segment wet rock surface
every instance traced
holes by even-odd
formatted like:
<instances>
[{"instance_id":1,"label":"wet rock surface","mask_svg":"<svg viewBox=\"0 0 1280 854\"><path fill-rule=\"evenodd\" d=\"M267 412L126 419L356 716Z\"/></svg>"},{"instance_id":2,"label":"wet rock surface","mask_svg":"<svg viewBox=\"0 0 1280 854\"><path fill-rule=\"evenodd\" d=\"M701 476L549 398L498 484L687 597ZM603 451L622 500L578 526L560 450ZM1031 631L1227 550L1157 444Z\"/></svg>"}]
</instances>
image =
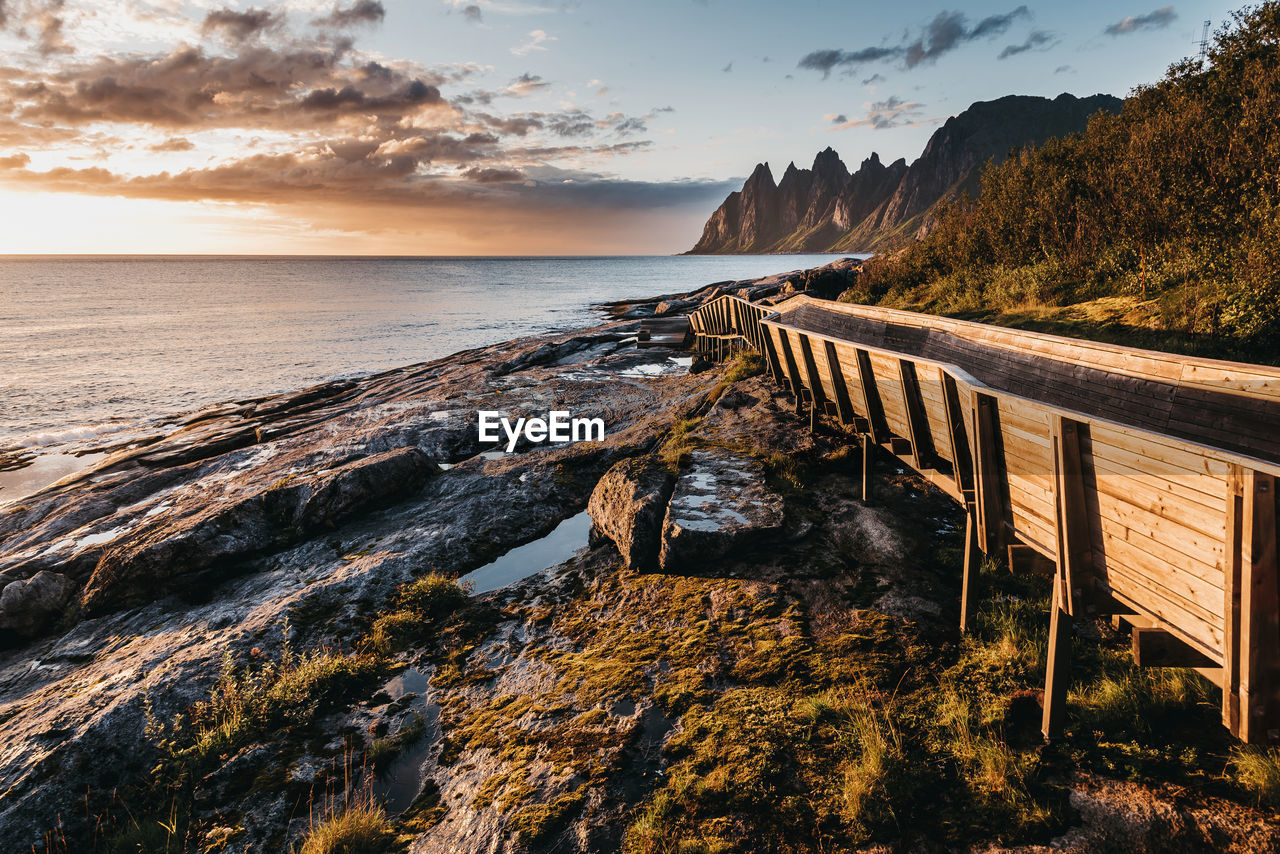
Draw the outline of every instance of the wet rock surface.
<instances>
[{"instance_id":1,"label":"wet rock surface","mask_svg":"<svg viewBox=\"0 0 1280 854\"><path fill-rule=\"evenodd\" d=\"M662 568L667 571L711 565L735 549L748 548L781 529L783 520L782 500L767 487L763 464L753 458L717 449L693 451L681 471L664 520L660 560Z\"/></svg>"},{"instance_id":2,"label":"wet rock surface","mask_svg":"<svg viewBox=\"0 0 1280 854\"><path fill-rule=\"evenodd\" d=\"M977 638L955 636L964 519L948 498L894 464L878 466L877 506L861 505L857 459L846 436L810 429L778 388L759 375L725 386L722 364L693 373L670 351L635 351L632 319L588 330L515 342L296 393L215 407L122 444L89 471L40 492L0 517L0 806L0 837L6 850L98 851L129 841L121 804L155 827L185 792L179 834L156 849L243 854L295 850L310 829L349 799L381 803L401 852L669 851L698 845L725 850L1274 851L1280 820L1202 776L1176 788L1057 770L1088 763L1141 777L1155 748L1079 737L1081 753L993 753L991 745L1038 745L1037 641L1019 620L1042 606L1018 586L988 594ZM552 407L606 420L605 441L497 452L476 438L476 409L540 416ZM541 540L589 508L598 536L566 562L528 564L524 578L477 597L445 590L438 576L455 579ZM180 727L213 698L241 694L274 711L238 734L192 759L202 742ZM780 280L722 284L620 309L639 318L661 301L710 299L723 292L777 293ZM859 794L869 744L879 746L883 774ZM151 788L180 748L186 764L170 788ZM284 673L295 681L281 697L251 692ZM981 791L994 766L1012 782L989 799ZM665 571L654 571L659 547L671 555Z\"/></svg>"}]
</instances>

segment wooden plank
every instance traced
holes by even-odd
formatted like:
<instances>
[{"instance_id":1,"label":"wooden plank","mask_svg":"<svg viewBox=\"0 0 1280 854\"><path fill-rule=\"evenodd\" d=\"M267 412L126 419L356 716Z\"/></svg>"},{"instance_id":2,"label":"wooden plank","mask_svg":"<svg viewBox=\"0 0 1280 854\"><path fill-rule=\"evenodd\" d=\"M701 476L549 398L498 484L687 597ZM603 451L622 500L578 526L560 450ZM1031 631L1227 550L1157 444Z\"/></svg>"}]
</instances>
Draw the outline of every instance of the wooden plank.
<instances>
[{"instance_id":1,"label":"wooden plank","mask_svg":"<svg viewBox=\"0 0 1280 854\"><path fill-rule=\"evenodd\" d=\"M1242 644L1240 670L1241 739L1249 743L1280 742L1280 654L1280 592L1277 582L1276 478L1264 473L1248 472L1245 483L1244 542L1247 548L1242 563L1240 636Z\"/></svg>"},{"instance_id":2,"label":"wooden plank","mask_svg":"<svg viewBox=\"0 0 1280 854\"><path fill-rule=\"evenodd\" d=\"M1124 538L1129 539L1124 532L1131 532L1148 540L1153 540L1163 545L1162 555L1171 550L1192 559L1215 572L1218 580L1215 586L1221 590L1221 578L1225 568L1226 545L1224 536L1220 539L1216 539L1135 506L1126 500L1097 493L1098 513L1108 523L1108 528Z\"/></svg>"},{"instance_id":3,"label":"wooden plank","mask_svg":"<svg viewBox=\"0 0 1280 854\"><path fill-rule=\"evenodd\" d=\"M832 341L824 341L824 349L840 420L844 424L851 424L855 416L852 402L836 348Z\"/></svg>"},{"instance_id":4,"label":"wooden plank","mask_svg":"<svg viewBox=\"0 0 1280 854\"><path fill-rule=\"evenodd\" d=\"M889 430L896 435L904 438L909 436L910 430L904 394L899 375L898 360L875 352L869 352L868 356L880 398L883 415Z\"/></svg>"}]
</instances>

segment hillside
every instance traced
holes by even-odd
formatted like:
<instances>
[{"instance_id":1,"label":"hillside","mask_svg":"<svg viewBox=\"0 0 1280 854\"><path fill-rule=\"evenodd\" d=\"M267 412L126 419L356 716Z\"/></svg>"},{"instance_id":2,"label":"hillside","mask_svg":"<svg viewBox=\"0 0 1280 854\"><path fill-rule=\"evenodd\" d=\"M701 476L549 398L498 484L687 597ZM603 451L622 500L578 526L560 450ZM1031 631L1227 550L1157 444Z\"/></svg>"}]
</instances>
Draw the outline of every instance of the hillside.
<instances>
[{"instance_id":1,"label":"hillside","mask_svg":"<svg viewBox=\"0 0 1280 854\"><path fill-rule=\"evenodd\" d=\"M928 236L892 255L872 259L847 299L947 313L1015 311L1054 315L1057 309L1103 299L1121 300L1153 318L1147 325L1231 351L1238 359L1274 360L1280 319L1280 141L1275 116L1280 113L1280 4L1269 2L1242 12L1216 33L1206 56L1174 64L1160 82L1137 89L1119 114L1098 113L1082 133L1029 147L983 174L979 195L940 210Z\"/></svg>"},{"instance_id":2,"label":"hillside","mask_svg":"<svg viewBox=\"0 0 1280 854\"><path fill-rule=\"evenodd\" d=\"M706 223L702 236L690 254L705 254L870 251L903 235L921 235L929 229L937 203L975 192L982 167L990 160L1002 161L1011 150L1082 130L1094 112L1118 112L1123 102L1106 94L1080 98L1065 93L1054 99L1013 95L988 102L978 102L949 120L932 136L920 157L909 166L901 158L886 167L874 151L852 175L835 151L829 147L817 155L810 170L789 165L776 185L768 163L758 164L742 190L732 193Z\"/></svg>"}]
</instances>

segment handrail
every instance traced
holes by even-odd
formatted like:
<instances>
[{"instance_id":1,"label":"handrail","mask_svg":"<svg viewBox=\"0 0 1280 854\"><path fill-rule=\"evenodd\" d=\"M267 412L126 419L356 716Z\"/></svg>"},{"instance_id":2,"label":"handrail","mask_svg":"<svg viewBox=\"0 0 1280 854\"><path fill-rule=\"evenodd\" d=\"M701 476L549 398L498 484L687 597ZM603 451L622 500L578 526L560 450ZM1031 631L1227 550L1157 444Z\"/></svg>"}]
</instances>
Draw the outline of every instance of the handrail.
<instances>
[{"instance_id":1,"label":"handrail","mask_svg":"<svg viewBox=\"0 0 1280 854\"><path fill-rule=\"evenodd\" d=\"M1280 609L1276 524L1280 460L1265 458L1256 443L1248 453L1212 445L1202 429L1197 439L1144 427L1147 389L1176 389L1163 402L1171 419L1179 416L1181 388L1223 407L1248 405L1271 421L1254 427L1259 436L1280 435L1280 369L1145 351L887 309L826 302L801 295L769 308L725 294L694 311L695 347L721 357L745 345L764 353L771 375L794 395L798 412L807 407L813 423L827 417L853 430L864 446L864 498L872 448L882 448L912 467L967 509L968 529L961 623L967 627L976 601L977 553L1039 554L1055 566L1044 728L1049 736L1061 726L1071 617L1119 614L1135 626L1135 651L1158 640L1186 663L1196 664L1223 688L1223 722L1243 741L1280 740ZM983 383L961 364L893 347L886 331L878 343L830 331L863 327L822 322L822 313L849 315L892 329L953 336L993 379L1028 364L1063 384L1079 383L1077 402L1042 399ZM1085 403L1098 374L1129 377L1134 399Z\"/></svg>"}]
</instances>

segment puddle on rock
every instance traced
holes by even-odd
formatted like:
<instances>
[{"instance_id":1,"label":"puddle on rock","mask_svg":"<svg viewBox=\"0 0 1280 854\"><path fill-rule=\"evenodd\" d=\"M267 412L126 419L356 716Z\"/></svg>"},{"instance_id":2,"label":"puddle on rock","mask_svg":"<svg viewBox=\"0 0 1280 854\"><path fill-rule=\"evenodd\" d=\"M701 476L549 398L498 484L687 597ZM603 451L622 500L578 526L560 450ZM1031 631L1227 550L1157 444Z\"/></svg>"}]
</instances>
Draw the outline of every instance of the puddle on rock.
<instances>
[{"instance_id":1,"label":"puddle on rock","mask_svg":"<svg viewBox=\"0 0 1280 854\"><path fill-rule=\"evenodd\" d=\"M0 504L19 500L79 471L86 469L107 456L106 452L95 452L80 455L55 453L37 456L29 465L0 473Z\"/></svg>"},{"instance_id":2,"label":"puddle on rock","mask_svg":"<svg viewBox=\"0 0 1280 854\"><path fill-rule=\"evenodd\" d=\"M470 584L472 594L486 593L508 585L565 562L586 546L591 523L589 514L584 511L563 521L550 533L544 537L513 549L491 563L459 578L458 583L464 585Z\"/></svg>"},{"instance_id":3,"label":"puddle on rock","mask_svg":"<svg viewBox=\"0 0 1280 854\"><path fill-rule=\"evenodd\" d=\"M424 783L424 768L433 746L439 738L439 705L429 699L429 675L416 668L409 668L390 681L383 689L394 702L410 695L414 697L409 707L413 715L422 715L425 726L423 734L411 743L405 745L392 763L373 780L372 790L374 798L383 802L388 813L392 815L400 814L410 807L421 791Z\"/></svg>"}]
</instances>

